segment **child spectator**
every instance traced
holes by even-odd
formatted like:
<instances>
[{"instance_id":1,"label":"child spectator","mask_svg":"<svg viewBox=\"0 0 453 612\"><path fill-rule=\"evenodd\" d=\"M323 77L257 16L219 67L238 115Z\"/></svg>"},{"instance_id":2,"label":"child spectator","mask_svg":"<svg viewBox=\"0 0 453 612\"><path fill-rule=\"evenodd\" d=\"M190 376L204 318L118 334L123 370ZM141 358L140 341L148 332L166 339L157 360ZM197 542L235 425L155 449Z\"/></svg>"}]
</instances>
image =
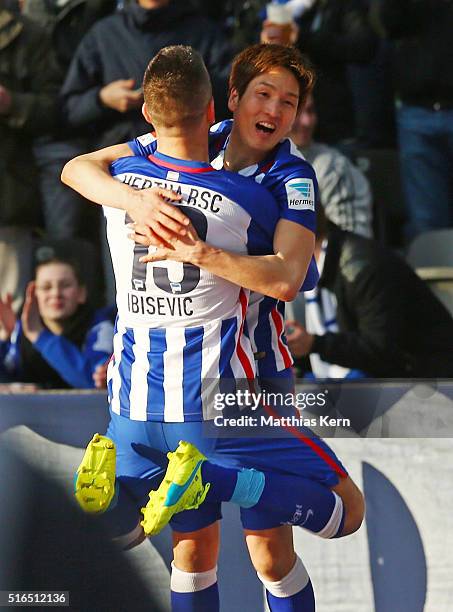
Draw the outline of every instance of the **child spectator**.
<instances>
[{"instance_id":1,"label":"child spectator","mask_svg":"<svg viewBox=\"0 0 453 612\"><path fill-rule=\"evenodd\" d=\"M0 301L0 369L12 380L35 383L44 388L91 388L95 386L95 370L108 360L112 351L113 327L112 321L113 313L111 307L95 311L88 303L86 288L82 281L78 267L73 261L55 255L46 260L38 262L34 281L28 284L21 319L16 321L10 294Z\"/></svg>"}]
</instances>

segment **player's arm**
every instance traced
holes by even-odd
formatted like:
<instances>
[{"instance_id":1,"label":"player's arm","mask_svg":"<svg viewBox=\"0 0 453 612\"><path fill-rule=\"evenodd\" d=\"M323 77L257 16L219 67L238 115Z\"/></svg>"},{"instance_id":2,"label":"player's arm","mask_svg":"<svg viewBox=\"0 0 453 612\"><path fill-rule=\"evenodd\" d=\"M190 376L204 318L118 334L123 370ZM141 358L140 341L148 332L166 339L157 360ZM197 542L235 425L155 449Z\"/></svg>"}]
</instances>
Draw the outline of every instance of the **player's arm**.
<instances>
[{"instance_id":1,"label":"player's arm","mask_svg":"<svg viewBox=\"0 0 453 612\"><path fill-rule=\"evenodd\" d=\"M78 156L67 162L62 171L61 180L88 200L101 205L124 210L133 220L141 225L143 233L149 238L151 244L160 245L164 241L170 240L176 232L184 235L188 219L178 208L168 203L163 199L177 200L181 198L169 190L156 187L144 190L138 190L112 178L109 169L110 164L118 158L132 156L133 153L128 144L118 144L103 149Z\"/></svg>"},{"instance_id":2,"label":"player's arm","mask_svg":"<svg viewBox=\"0 0 453 612\"><path fill-rule=\"evenodd\" d=\"M305 277L314 247L315 238L313 232L305 227L289 220L281 219L277 224L274 235L274 254L258 256L243 255L220 249L200 240L192 226L189 227L188 235L179 239L174 239L170 247L159 248L153 253L143 257L140 261L145 263L167 259L190 263L243 287L280 300L289 301L295 298ZM136 233L131 237L137 242L148 246L146 238Z\"/></svg>"}]
</instances>

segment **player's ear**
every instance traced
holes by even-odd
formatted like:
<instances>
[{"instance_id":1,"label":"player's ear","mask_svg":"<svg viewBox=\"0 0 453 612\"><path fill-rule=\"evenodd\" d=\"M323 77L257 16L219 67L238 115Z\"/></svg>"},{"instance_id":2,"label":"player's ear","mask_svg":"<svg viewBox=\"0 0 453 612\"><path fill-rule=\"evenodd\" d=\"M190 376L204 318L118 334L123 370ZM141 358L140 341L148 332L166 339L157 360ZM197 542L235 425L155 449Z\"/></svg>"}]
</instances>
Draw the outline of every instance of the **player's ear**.
<instances>
[{"instance_id":1,"label":"player's ear","mask_svg":"<svg viewBox=\"0 0 453 612\"><path fill-rule=\"evenodd\" d=\"M142 108L142 114L145 119L146 122L152 124L152 120L148 110L146 106L146 103L143 103Z\"/></svg>"},{"instance_id":2,"label":"player's ear","mask_svg":"<svg viewBox=\"0 0 453 612\"><path fill-rule=\"evenodd\" d=\"M230 91L228 101L228 107L231 112L235 112L237 108L239 100L239 95L237 89L233 88Z\"/></svg>"},{"instance_id":3,"label":"player's ear","mask_svg":"<svg viewBox=\"0 0 453 612\"><path fill-rule=\"evenodd\" d=\"M215 105L214 100L212 97L207 108L207 118L209 125L213 125L215 122Z\"/></svg>"}]
</instances>

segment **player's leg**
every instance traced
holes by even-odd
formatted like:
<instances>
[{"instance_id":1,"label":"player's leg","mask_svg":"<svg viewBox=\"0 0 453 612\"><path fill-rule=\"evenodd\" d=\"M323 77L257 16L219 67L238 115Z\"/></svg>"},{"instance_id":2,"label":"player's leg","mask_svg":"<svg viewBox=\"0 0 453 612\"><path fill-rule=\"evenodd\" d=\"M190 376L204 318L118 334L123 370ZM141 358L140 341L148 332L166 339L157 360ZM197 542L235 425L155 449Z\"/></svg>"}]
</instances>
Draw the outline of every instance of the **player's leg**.
<instances>
[{"instance_id":1,"label":"player's leg","mask_svg":"<svg viewBox=\"0 0 453 612\"><path fill-rule=\"evenodd\" d=\"M365 505L363 496L330 446L322 439L315 436L310 431L301 429L295 436L288 437L288 444L284 441L274 442L276 450L293 472L307 477L328 487L340 497L342 502L344 515L342 528L336 537L341 537L351 534L359 528L364 518ZM269 392L282 394L286 397L295 393L295 384L293 370L289 368L276 373L270 378L260 377L260 386ZM279 457L272 455L269 465L279 465L279 469L283 468L282 462L276 463ZM304 442L302 437L296 435L309 433L309 440ZM264 466L260 463L257 468L263 470ZM294 457L294 461L289 462L290 457Z\"/></svg>"},{"instance_id":2,"label":"player's leg","mask_svg":"<svg viewBox=\"0 0 453 612\"><path fill-rule=\"evenodd\" d=\"M264 473L252 469L244 470L220 466L211 462L191 443L187 441L181 441L175 451L168 453L169 462L165 475L159 488L150 492L148 504L142 510L144 517L142 525L147 536L158 534L174 515L186 510L196 510L203 502L212 503L218 503L228 501L247 507L256 503L261 495L264 484Z\"/></svg>"},{"instance_id":3,"label":"player's leg","mask_svg":"<svg viewBox=\"0 0 453 612\"><path fill-rule=\"evenodd\" d=\"M219 547L219 523L217 522L196 531L187 532L173 531L173 545L174 557L171 574L171 592L172 612L216 612L219 608L219 595L217 581L217 562Z\"/></svg>"},{"instance_id":4,"label":"player's leg","mask_svg":"<svg viewBox=\"0 0 453 612\"><path fill-rule=\"evenodd\" d=\"M292 507L297 519L296 509L307 512L311 508L318 519L322 519L326 511L331 512L331 518L322 530L310 521L303 526L323 537L340 537L352 533L358 529L363 519L365 506L363 496L334 452L326 442L307 430L308 436L300 439L292 435L276 439L262 438L244 438L235 440L219 438L216 447L216 459L225 460L230 466L254 467L266 474L266 484L263 489L260 501L263 505L272 503L277 499ZM307 481L323 486L324 494L317 495L317 486L311 487ZM279 491L285 491L283 484L290 488L287 500ZM297 477L291 488L291 481L283 478L291 475ZM211 484L210 496L216 491ZM296 524L292 519L284 520ZM304 482L298 479L303 476ZM293 503L297 500L297 508ZM305 502L312 502L308 506Z\"/></svg>"},{"instance_id":5,"label":"player's leg","mask_svg":"<svg viewBox=\"0 0 453 612\"><path fill-rule=\"evenodd\" d=\"M268 605L271 612L315 612L315 602L313 588L308 574L302 562L294 550L291 526L285 525L270 529L258 530L245 529L246 541L250 556L258 576L265 588Z\"/></svg>"},{"instance_id":6,"label":"player's leg","mask_svg":"<svg viewBox=\"0 0 453 612\"><path fill-rule=\"evenodd\" d=\"M229 501L245 508L251 508L258 513L272 512L273 519L278 519L276 524L288 523L301 526L324 537L337 537L342 531L344 517L342 499L327 487L311 479L277 472L263 472L252 469L237 469L217 464L207 460L193 445L183 441L171 455L166 474L157 492L152 492L144 514L143 526L147 535L158 533L172 516L186 509L199 507L204 501L211 503Z\"/></svg>"},{"instance_id":7,"label":"player's leg","mask_svg":"<svg viewBox=\"0 0 453 612\"><path fill-rule=\"evenodd\" d=\"M365 514L365 503L363 495L352 479L349 476L340 480L338 484L332 487L332 491L336 493L342 500L344 508L344 523L341 532L338 537L350 535L359 529L363 521Z\"/></svg>"},{"instance_id":8,"label":"player's leg","mask_svg":"<svg viewBox=\"0 0 453 612\"><path fill-rule=\"evenodd\" d=\"M217 563L219 544L219 521L221 517L220 503L204 502L198 511L189 510L178 513L170 522L173 534L174 556L171 575L172 612L216 612L219 608L219 601L217 579ZM204 437L202 423L164 423L162 427L167 450L176 448L180 439L184 437L196 443L204 452L209 453L215 444L215 440ZM147 452L143 448L140 452ZM156 455L152 458L157 461Z\"/></svg>"}]
</instances>

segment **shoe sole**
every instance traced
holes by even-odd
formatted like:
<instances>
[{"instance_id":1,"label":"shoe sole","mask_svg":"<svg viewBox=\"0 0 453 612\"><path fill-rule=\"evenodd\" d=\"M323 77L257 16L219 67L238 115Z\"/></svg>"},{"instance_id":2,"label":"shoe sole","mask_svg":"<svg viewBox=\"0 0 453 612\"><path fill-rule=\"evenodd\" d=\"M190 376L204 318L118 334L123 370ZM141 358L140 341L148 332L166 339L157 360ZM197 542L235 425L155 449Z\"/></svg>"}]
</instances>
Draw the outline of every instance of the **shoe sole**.
<instances>
[{"instance_id":1,"label":"shoe sole","mask_svg":"<svg viewBox=\"0 0 453 612\"><path fill-rule=\"evenodd\" d=\"M115 494L115 475L116 451L114 443L106 437L95 434L87 447L84 457L75 477L75 496L82 509L86 512L95 514L105 512L109 506Z\"/></svg>"}]
</instances>

